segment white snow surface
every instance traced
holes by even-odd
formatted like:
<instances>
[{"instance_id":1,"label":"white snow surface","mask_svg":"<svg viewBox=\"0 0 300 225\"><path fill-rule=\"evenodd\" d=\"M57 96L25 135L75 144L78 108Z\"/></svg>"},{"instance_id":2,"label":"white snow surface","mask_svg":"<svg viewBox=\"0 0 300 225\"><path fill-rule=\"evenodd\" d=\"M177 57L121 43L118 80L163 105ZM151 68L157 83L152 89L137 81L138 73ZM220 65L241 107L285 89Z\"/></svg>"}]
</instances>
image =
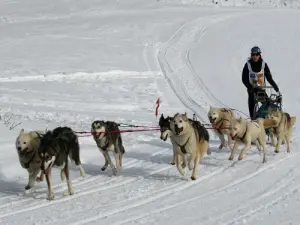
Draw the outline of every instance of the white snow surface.
<instances>
[{"instance_id":1,"label":"white snow surface","mask_svg":"<svg viewBox=\"0 0 300 225\"><path fill-rule=\"evenodd\" d=\"M283 95L284 109L294 116L300 117L299 76L300 34L298 1L230 1L217 1L167 0L115 0L103 1L55 0L51 1L23 0L1 0L0 5L0 100L1 112L0 131L0 224L68 224L72 225L91 224L167 224L236 225L240 224L267 225L299 225L300 186L298 130L294 129L291 153L286 153L286 145L282 146L280 153L274 154L274 147L268 146L268 163L262 164L262 159L254 145L242 161L237 162L237 154L233 162L228 160L229 149L218 150L219 140L211 133L210 147L213 154L204 157L199 166L197 180L185 179L180 176L175 166L170 165L172 158L172 148L170 141L162 142L159 131L121 133L126 151L120 176L114 177L109 166L105 172L100 170L105 161L91 136L80 137L81 158L87 174L84 178L80 177L78 168L71 164L71 179L75 192L74 196L64 196L67 185L61 181L58 169L53 168L54 201L46 201L47 189L46 182L37 183L33 191L26 194L24 188L28 180L27 171L20 167L15 146L15 141L20 129L35 130L53 129L58 126L68 126L77 131L89 131L93 120L111 120L121 123L149 126L158 126L158 119L154 114L156 98L162 99L158 114L171 115L187 112L191 118L194 112L206 124L209 106L237 108L236 115L246 117L241 112L248 114L246 90L241 81L241 72L251 47L257 45L261 47L263 54Z\"/></svg>"}]
</instances>

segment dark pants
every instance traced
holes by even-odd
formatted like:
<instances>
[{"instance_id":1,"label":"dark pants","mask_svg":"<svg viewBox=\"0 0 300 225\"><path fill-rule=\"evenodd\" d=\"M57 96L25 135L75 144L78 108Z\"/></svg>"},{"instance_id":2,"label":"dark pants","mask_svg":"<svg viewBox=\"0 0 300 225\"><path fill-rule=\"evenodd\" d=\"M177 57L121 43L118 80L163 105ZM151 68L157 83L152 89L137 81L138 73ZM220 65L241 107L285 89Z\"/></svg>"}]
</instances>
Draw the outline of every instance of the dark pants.
<instances>
[{"instance_id":1,"label":"dark pants","mask_svg":"<svg viewBox=\"0 0 300 225\"><path fill-rule=\"evenodd\" d=\"M248 90L250 89L246 90L248 91L248 103L249 113L251 120L252 120L256 119L254 117L254 108L256 103L255 100L255 94L257 93L257 89ZM264 90L264 95L265 95L267 99L268 97L268 96Z\"/></svg>"},{"instance_id":2,"label":"dark pants","mask_svg":"<svg viewBox=\"0 0 300 225\"><path fill-rule=\"evenodd\" d=\"M248 104L249 114L252 121L254 118L254 111L255 103L254 92L252 92L248 90Z\"/></svg>"}]
</instances>

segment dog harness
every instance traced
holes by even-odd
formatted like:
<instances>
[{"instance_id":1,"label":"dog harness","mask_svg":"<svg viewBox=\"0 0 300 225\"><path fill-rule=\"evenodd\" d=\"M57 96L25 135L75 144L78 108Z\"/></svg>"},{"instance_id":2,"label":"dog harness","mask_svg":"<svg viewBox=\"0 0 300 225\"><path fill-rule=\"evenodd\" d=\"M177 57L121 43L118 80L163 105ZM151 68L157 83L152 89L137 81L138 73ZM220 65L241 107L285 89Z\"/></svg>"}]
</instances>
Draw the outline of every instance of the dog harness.
<instances>
[{"instance_id":1,"label":"dog harness","mask_svg":"<svg viewBox=\"0 0 300 225\"><path fill-rule=\"evenodd\" d=\"M180 147L182 153L185 154L188 152L186 151L185 147L187 144L190 138L191 137L189 137L184 145L180 145L174 140L176 144Z\"/></svg>"},{"instance_id":2,"label":"dog harness","mask_svg":"<svg viewBox=\"0 0 300 225\"><path fill-rule=\"evenodd\" d=\"M262 59L262 63L261 70L260 72L255 72L253 71L249 60L248 59L247 64L249 72L249 78L250 84L254 87L259 87L264 86L264 75L265 63Z\"/></svg>"},{"instance_id":3,"label":"dog harness","mask_svg":"<svg viewBox=\"0 0 300 225\"><path fill-rule=\"evenodd\" d=\"M215 125L213 125L213 129L214 128L220 133L221 133L221 129L228 129L226 128L228 127L223 128L223 124L225 124L222 122L227 121L230 123L230 120L226 119L223 119ZM230 128L231 127L228 128L229 130Z\"/></svg>"}]
</instances>

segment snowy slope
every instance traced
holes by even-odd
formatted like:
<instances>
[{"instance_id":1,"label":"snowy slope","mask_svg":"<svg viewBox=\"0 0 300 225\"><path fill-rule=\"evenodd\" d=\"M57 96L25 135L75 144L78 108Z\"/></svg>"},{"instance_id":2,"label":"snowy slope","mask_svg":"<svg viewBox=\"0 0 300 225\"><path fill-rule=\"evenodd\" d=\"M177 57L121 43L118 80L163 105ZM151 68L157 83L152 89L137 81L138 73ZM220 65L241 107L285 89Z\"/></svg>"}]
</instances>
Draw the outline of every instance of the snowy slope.
<instances>
[{"instance_id":1,"label":"snowy slope","mask_svg":"<svg viewBox=\"0 0 300 225\"><path fill-rule=\"evenodd\" d=\"M300 36L299 11L285 8L297 7L297 1L292 1L285 7L282 1L272 1L268 6L280 5L280 9L252 7L233 7L211 8L209 1L167 1L163 0L97 1L52 1L46 3L34 0L18 1L7 1L0 2L0 101L2 121L0 121L0 224L126 224L204 224L208 225L223 224L253 224L258 225L297 224L300 218L297 211L300 199L299 147L297 137L299 131L294 130L292 152L287 154L284 146L278 155L269 147L267 164L261 165L262 158L253 147L242 162L228 162L229 150L218 150L219 141L213 136L210 145L213 154L205 157L200 164L196 181L182 179L174 166L169 164L172 158L171 144L160 140L158 131L122 134L126 152L120 177L113 177L110 168L103 173L100 169L105 162L91 137L80 137L81 157L87 176L81 179L77 168L71 165L71 177L75 192L73 196L63 196L67 184L60 182L59 172L55 168L53 173L55 200L50 202L46 200L47 189L46 182L37 184L34 193L24 193L24 187L27 183L27 172L20 167L14 147L14 141L21 127L31 130L51 129L61 125L69 126L78 131L89 131L91 123L97 119L110 120L137 125L156 126L157 120L154 115L155 100L159 97L163 100L158 112L169 116L177 112L187 112L191 117L194 112L207 123L206 115L209 105L231 107L247 114L247 96L240 78L243 65L253 44L261 46L265 57L283 94L285 109L292 115L300 116L300 99L297 93L297 83L300 70L298 59L300 48L297 44ZM239 6L239 1L221 1L223 5ZM9 127L20 122L19 126L10 131ZM237 115L245 116L238 111Z\"/></svg>"}]
</instances>

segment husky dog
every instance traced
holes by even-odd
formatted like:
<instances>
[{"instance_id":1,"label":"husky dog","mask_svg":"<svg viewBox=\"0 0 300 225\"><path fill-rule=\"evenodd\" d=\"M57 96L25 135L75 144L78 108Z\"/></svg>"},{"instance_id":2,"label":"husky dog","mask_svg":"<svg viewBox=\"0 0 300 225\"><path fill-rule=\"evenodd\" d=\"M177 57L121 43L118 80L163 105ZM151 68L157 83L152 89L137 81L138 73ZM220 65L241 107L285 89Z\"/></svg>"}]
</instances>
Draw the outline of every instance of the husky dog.
<instances>
[{"instance_id":1,"label":"husky dog","mask_svg":"<svg viewBox=\"0 0 300 225\"><path fill-rule=\"evenodd\" d=\"M34 131L26 132L22 128L16 140L15 144L21 166L28 171L29 177L28 183L25 187L26 191L30 189L34 186L35 182L35 181L40 182L44 180L44 174L41 172L39 177L36 176L40 173L41 164L41 160L38 153L38 149L40 145L40 142L39 135L43 133L42 131Z\"/></svg>"},{"instance_id":2,"label":"husky dog","mask_svg":"<svg viewBox=\"0 0 300 225\"><path fill-rule=\"evenodd\" d=\"M269 108L268 111L268 118L276 121L276 125L271 128L271 130L270 134L272 141L272 145L277 148L275 148L275 152L278 153L281 145L284 140L287 144L287 152L290 152L290 142L292 134L293 125L294 125L296 121L296 117L291 117L288 113L280 111L278 108ZM277 139L277 143L276 145L275 136Z\"/></svg>"},{"instance_id":3,"label":"husky dog","mask_svg":"<svg viewBox=\"0 0 300 225\"><path fill-rule=\"evenodd\" d=\"M221 149L224 147L228 147L232 150L232 139L230 135L230 128L232 124L236 119L232 110L223 108L215 108L211 106L208 113L208 117L211 124L212 124L213 130L218 136L221 142L219 149ZM226 134L228 141L228 145L225 141L225 136Z\"/></svg>"},{"instance_id":4,"label":"husky dog","mask_svg":"<svg viewBox=\"0 0 300 225\"><path fill-rule=\"evenodd\" d=\"M160 138L161 140L166 141L168 137L169 137L173 147L173 158L171 163L169 164L174 165L175 165L176 146L176 145L173 138L172 137L172 132L170 128L170 121L175 117L169 117L169 116L165 118L163 114L162 114L159 121L160 131L161 133ZM189 118L188 120L194 125L197 124L201 129L201 127L203 128L200 122L198 121L193 120ZM183 168L187 167L186 166L185 156L184 158L183 156L184 161L182 165ZM208 150L207 154L209 155L212 153ZM204 129L204 132L207 132L208 137L209 135L206 129Z\"/></svg>"},{"instance_id":5,"label":"husky dog","mask_svg":"<svg viewBox=\"0 0 300 225\"><path fill-rule=\"evenodd\" d=\"M185 176L185 169L182 164L185 160L186 154L190 154L188 165L189 170L193 170L191 178L192 180L196 180L196 176L198 165L204 154L208 152L209 135L206 129L199 123L192 123L188 118L186 113L182 114L176 113L172 119L171 117L170 124L170 129L172 133L172 138L174 143L176 164L178 170L181 175Z\"/></svg>"},{"instance_id":6,"label":"husky dog","mask_svg":"<svg viewBox=\"0 0 300 225\"><path fill-rule=\"evenodd\" d=\"M54 200L54 195L52 187L52 183L51 172L52 167L58 167L61 171L61 180L64 181L66 177L66 179L68 190L67 194L70 195L74 194L71 182L69 178L68 155L72 161L74 161L77 166L79 166L81 176L84 177L85 176L85 172L81 165L80 156L80 149L78 141L78 138L72 129L68 127L56 127L53 131L49 131L40 137L40 142L39 155L41 159L42 163L41 167L46 176L46 178L48 189L48 195L47 200Z\"/></svg>"},{"instance_id":7,"label":"husky dog","mask_svg":"<svg viewBox=\"0 0 300 225\"><path fill-rule=\"evenodd\" d=\"M244 156L244 155L251 147L251 143L254 141L260 153L263 148L263 163L267 162L267 160L266 135L265 129L275 124L274 120L263 119L259 119L252 121L246 121L245 119L241 118L239 119L234 121L231 132L230 134L232 139L236 141L230 155L229 160L233 160L235 151L237 150L240 145L244 142L245 146L242 150L239 155L238 160L242 160Z\"/></svg>"},{"instance_id":8,"label":"husky dog","mask_svg":"<svg viewBox=\"0 0 300 225\"><path fill-rule=\"evenodd\" d=\"M105 171L108 165L109 164L112 169L114 175L116 176L118 172L121 169L122 165L122 159L124 152L125 154L125 149L122 142L122 139L118 124L112 121L103 121L97 120L92 123L91 127L91 131L92 133L97 146L102 153L105 159L105 165L100 170ZM109 151L113 151L115 158L117 168L116 168L111 159L109 155Z\"/></svg>"}]
</instances>

